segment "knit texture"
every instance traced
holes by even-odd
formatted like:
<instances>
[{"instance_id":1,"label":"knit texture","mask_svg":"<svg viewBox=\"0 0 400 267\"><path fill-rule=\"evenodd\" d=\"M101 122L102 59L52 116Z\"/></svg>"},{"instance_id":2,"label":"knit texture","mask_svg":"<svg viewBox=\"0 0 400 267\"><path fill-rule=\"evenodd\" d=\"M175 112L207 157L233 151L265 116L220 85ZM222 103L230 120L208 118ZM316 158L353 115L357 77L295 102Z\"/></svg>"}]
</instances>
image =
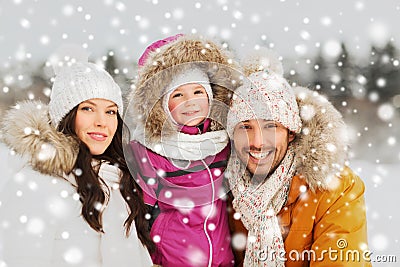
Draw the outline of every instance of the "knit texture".
<instances>
[{"instance_id":1,"label":"knit texture","mask_svg":"<svg viewBox=\"0 0 400 267\"><path fill-rule=\"evenodd\" d=\"M228 134L232 137L235 126L240 122L252 119L261 119L270 120L278 122L291 131L299 133L302 125L294 91L284 78L276 73L265 70L252 73L244 82L242 86L237 89L234 95L228 115L227 124L227 128Z\"/></svg>"},{"instance_id":2,"label":"knit texture","mask_svg":"<svg viewBox=\"0 0 400 267\"><path fill-rule=\"evenodd\" d=\"M52 88L49 105L49 113L52 124L57 127L61 120L76 106L82 102L90 99L97 98L108 100L114 102L118 107L118 111L122 116L123 108L122 94L120 88L106 71L100 67L92 63L82 62L77 62L79 63L68 64L61 68L56 75Z\"/></svg>"},{"instance_id":3,"label":"knit texture","mask_svg":"<svg viewBox=\"0 0 400 267\"><path fill-rule=\"evenodd\" d=\"M178 39L180 37L184 35L182 34L176 34L176 35L165 38L154 42L146 48L142 55L141 56L138 61L138 64L139 68L145 65L147 60L148 59L150 54L158 51L156 50L163 46Z\"/></svg>"}]
</instances>

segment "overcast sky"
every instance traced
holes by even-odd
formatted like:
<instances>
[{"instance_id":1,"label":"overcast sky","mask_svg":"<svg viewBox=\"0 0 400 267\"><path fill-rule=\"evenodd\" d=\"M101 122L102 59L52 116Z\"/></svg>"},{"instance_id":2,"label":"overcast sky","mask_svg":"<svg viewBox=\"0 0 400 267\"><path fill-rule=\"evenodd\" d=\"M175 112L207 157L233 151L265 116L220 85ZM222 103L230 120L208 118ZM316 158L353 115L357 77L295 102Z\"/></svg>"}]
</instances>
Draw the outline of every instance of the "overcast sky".
<instances>
[{"instance_id":1,"label":"overcast sky","mask_svg":"<svg viewBox=\"0 0 400 267\"><path fill-rule=\"evenodd\" d=\"M0 0L0 61L3 67L16 60L42 61L64 44L76 44L85 48L92 57L98 57L106 53L107 49L112 48L120 59L136 61L147 45L157 39L181 32L186 33L196 32L218 40L226 40L240 56L258 44L271 45L280 55L293 57L301 57L314 54L318 46L333 54L337 52L338 41L345 40L350 51L360 57L367 57L371 42L381 45L392 38L397 46L400 38L400 2L393 0L337 0L333 1L313 0L216 0L212 1L198 0L87 0L83 1L49 0Z\"/></svg>"}]
</instances>

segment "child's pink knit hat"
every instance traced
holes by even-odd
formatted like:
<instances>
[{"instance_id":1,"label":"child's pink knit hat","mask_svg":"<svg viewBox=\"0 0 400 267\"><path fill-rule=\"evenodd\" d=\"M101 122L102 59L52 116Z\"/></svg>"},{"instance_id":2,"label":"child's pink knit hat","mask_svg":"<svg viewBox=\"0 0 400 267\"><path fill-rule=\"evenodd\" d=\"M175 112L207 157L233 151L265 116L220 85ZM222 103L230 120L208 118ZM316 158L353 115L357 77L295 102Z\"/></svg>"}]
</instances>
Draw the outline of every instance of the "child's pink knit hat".
<instances>
[{"instance_id":1,"label":"child's pink knit hat","mask_svg":"<svg viewBox=\"0 0 400 267\"><path fill-rule=\"evenodd\" d=\"M150 53L156 51L156 49L157 49L171 42L176 40L182 36L185 36L182 34L176 34L176 35L165 38L161 40L158 40L154 42L146 48L144 52L139 59L138 64L139 68L145 65Z\"/></svg>"}]
</instances>

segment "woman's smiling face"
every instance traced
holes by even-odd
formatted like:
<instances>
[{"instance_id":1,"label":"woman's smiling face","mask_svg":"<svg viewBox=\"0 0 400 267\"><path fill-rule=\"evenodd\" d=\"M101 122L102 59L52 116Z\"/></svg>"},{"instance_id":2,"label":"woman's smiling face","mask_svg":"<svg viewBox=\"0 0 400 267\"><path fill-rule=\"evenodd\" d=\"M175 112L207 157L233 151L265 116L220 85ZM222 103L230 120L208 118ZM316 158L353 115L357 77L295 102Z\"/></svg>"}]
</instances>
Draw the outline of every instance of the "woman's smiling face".
<instances>
[{"instance_id":1,"label":"woman's smiling face","mask_svg":"<svg viewBox=\"0 0 400 267\"><path fill-rule=\"evenodd\" d=\"M90 99L80 103L77 110L75 122L75 132L79 139L87 145L92 155L99 155L103 154L110 144L116 132L118 123L117 115L118 109L117 105L113 102L108 100L95 98L97 99Z\"/></svg>"}]
</instances>

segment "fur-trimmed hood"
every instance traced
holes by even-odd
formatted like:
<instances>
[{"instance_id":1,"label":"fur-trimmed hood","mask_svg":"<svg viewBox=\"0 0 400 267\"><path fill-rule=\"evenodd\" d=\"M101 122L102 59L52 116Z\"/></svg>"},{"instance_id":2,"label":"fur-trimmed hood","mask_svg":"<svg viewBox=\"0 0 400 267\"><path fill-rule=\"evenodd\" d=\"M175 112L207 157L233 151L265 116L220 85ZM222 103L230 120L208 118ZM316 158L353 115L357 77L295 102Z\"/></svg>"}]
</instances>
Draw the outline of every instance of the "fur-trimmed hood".
<instances>
[{"instance_id":1,"label":"fur-trimmed hood","mask_svg":"<svg viewBox=\"0 0 400 267\"><path fill-rule=\"evenodd\" d=\"M188 35L190 36L182 36L175 40L150 53L144 65L139 68L139 77L135 84L135 88L129 97L128 101L130 101L127 113L131 116L133 121L128 123L136 123L135 128L145 130L145 138L154 142L159 142L161 138L161 134L167 134L176 130L166 122L168 117L165 113L161 101L165 88L169 85L176 74L181 72L194 66L202 70L207 74L212 88L214 101L211 107L210 118L219 123L212 123L211 130L221 130L225 124L226 116L233 89L234 91L239 84L240 76L239 68L228 51L210 40L205 39L199 36Z\"/></svg>"},{"instance_id":2,"label":"fur-trimmed hood","mask_svg":"<svg viewBox=\"0 0 400 267\"><path fill-rule=\"evenodd\" d=\"M295 151L299 164L297 169L297 173L305 178L309 186L312 190L329 188L329 182L333 175L337 175L343 168L347 159L348 140L347 135L347 129L342 117L338 110L324 97L318 93L304 87L294 87L294 88L302 122L302 129L300 134L297 134L293 144L295 147Z\"/></svg>"},{"instance_id":3,"label":"fur-trimmed hood","mask_svg":"<svg viewBox=\"0 0 400 267\"><path fill-rule=\"evenodd\" d=\"M78 142L73 138L59 132L51 125L48 113L48 106L38 101L27 101L16 104L16 107L6 112L1 124L2 140L6 145L17 153L28 159L33 169L37 170L41 173L56 176L62 176L71 172L75 164L79 150Z\"/></svg>"}]
</instances>

